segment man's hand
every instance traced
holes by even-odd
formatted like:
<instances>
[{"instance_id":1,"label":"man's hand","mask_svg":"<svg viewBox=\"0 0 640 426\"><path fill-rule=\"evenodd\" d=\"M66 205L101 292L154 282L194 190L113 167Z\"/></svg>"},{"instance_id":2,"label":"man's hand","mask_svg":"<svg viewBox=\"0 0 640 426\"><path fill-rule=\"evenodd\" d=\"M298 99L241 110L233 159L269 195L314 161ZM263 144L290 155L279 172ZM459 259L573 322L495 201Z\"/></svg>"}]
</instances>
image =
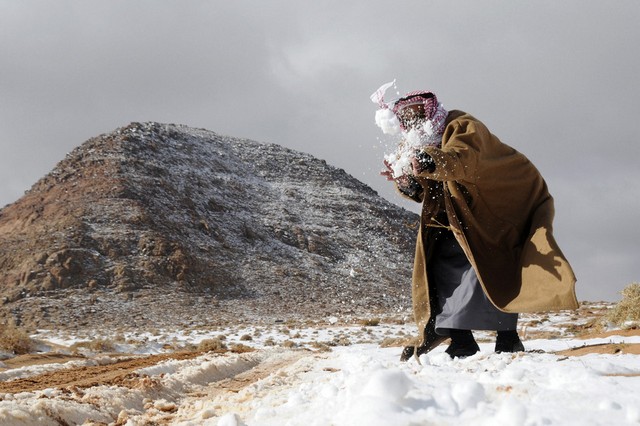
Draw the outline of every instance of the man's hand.
<instances>
[{"instance_id":1,"label":"man's hand","mask_svg":"<svg viewBox=\"0 0 640 426\"><path fill-rule=\"evenodd\" d=\"M384 160L384 164L387 170L380 171L380 175L385 176L388 181L394 181L395 179L393 175L393 171L391 166L389 162L386 160Z\"/></svg>"},{"instance_id":2,"label":"man's hand","mask_svg":"<svg viewBox=\"0 0 640 426\"><path fill-rule=\"evenodd\" d=\"M384 170L380 172L381 175L386 177L388 181L394 181L400 191L406 195L410 197L414 197L422 191L422 187L418 181L413 177L408 175L404 175L394 178L393 170L390 164L387 160L384 160L384 164L387 170Z\"/></svg>"},{"instance_id":3,"label":"man's hand","mask_svg":"<svg viewBox=\"0 0 640 426\"><path fill-rule=\"evenodd\" d=\"M395 181L398 186L401 190L409 188L412 184L413 178L406 175L403 175L398 177L394 177L394 173L390 163L386 160L384 160L384 164L387 170L384 170L380 172L381 175L386 177L388 181Z\"/></svg>"},{"instance_id":4,"label":"man's hand","mask_svg":"<svg viewBox=\"0 0 640 426\"><path fill-rule=\"evenodd\" d=\"M399 189L403 192L405 192L409 190L415 185L414 182L418 183L412 177L405 175L403 175L395 179L396 183L397 184Z\"/></svg>"},{"instance_id":5,"label":"man's hand","mask_svg":"<svg viewBox=\"0 0 640 426\"><path fill-rule=\"evenodd\" d=\"M434 160L430 155L423 151L415 151L415 152L411 162L413 171L416 176L426 171L427 172L431 173L435 170L436 166Z\"/></svg>"}]
</instances>

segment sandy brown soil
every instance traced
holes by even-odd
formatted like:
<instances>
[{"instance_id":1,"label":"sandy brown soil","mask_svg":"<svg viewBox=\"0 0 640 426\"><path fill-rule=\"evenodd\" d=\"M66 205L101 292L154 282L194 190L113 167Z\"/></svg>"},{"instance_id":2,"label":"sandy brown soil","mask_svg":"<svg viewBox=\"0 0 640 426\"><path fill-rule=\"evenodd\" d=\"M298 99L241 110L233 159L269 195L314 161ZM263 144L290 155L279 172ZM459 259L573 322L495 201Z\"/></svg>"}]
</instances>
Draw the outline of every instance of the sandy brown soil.
<instances>
[{"instance_id":1,"label":"sandy brown soil","mask_svg":"<svg viewBox=\"0 0 640 426\"><path fill-rule=\"evenodd\" d=\"M640 344L630 344L620 343L616 344L610 343L601 344L587 345L557 352L558 355L569 356L581 356L589 354L629 354L640 355ZM636 329L630 329L628 330L616 330L605 332L586 334L588 335L581 336L586 339L599 338L606 338L612 336L623 336L627 337L640 336L640 330Z\"/></svg>"},{"instance_id":2,"label":"sandy brown soil","mask_svg":"<svg viewBox=\"0 0 640 426\"><path fill-rule=\"evenodd\" d=\"M3 361L5 368L0 368L0 371L36 365L40 365L56 363L61 363L70 361L87 359L86 357L78 355L71 355L56 353L44 353L40 354L32 354L20 355L10 359Z\"/></svg>"},{"instance_id":3,"label":"sandy brown soil","mask_svg":"<svg viewBox=\"0 0 640 426\"><path fill-rule=\"evenodd\" d=\"M155 365L168 360L186 360L195 358L205 353L200 351L186 352L120 359L111 364L95 366L86 366L54 371L26 378L18 379L7 382L0 382L0 393L13 393L28 392L50 388L77 390L102 385L111 385L135 388L143 384L148 387L148 377L135 373L135 370ZM217 383L207 394L211 395L226 392L237 392L248 385L263 378L302 357L306 353L301 351L293 351L289 355L279 360L261 363L249 370L232 377L225 378ZM22 356L18 362L14 362L11 366L21 364L21 366L42 364L44 360L51 362L66 362L70 360L81 358L56 354L47 356L35 355Z\"/></svg>"},{"instance_id":4,"label":"sandy brown soil","mask_svg":"<svg viewBox=\"0 0 640 426\"><path fill-rule=\"evenodd\" d=\"M640 344L603 344L589 345L556 352L557 355L572 356L581 356L589 354L629 354L640 355Z\"/></svg>"},{"instance_id":5,"label":"sandy brown soil","mask_svg":"<svg viewBox=\"0 0 640 426\"><path fill-rule=\"evenodd\" d=\"M49 372L35 376L13 380L8 382L0 382L0 392L9 393L27 392L51 388L87 388L100 385L113 385L133 387L143 378L134 372L135 370L154 365L167 360L183 360L195 358L203 352L181 352L183 353L164 354L122 359L108 365L86 366Z\"/></svg>"},{"instance_id":6,"label":"sandy brown soil","mask_svg":"<svg viewBox=\"0 0 640 426\"><path fill-rule=\"evenodd\" d=\"M622 336L627 337L636 336L640 336L640 329L621 329L617 330L613 330L605 332L595 332L579 336L584 339L599 338L604 338L612 336Z\"/></svg>"}]
</instances>

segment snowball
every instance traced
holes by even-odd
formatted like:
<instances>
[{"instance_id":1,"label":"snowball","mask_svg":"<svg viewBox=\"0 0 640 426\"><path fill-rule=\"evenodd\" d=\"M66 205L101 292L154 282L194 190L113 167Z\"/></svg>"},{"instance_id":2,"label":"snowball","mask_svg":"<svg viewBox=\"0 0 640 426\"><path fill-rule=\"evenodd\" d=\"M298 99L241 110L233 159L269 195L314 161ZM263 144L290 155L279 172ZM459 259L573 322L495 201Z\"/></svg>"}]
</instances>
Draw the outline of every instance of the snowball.
<instances>
[{"instance_id":1,"label":"snowball","mask_svg":"<svg viewBox=\"0 0 640 426\"><path fill-rule=\"evenodd\" d=\"M475 408L481 402L485 400L485 395L484 388L479 383L472 381L455 383L452 389L451 394L461 411Z\"/></svg>"},{"instance_id":2,"label":"snowball","mask_svg":"<svg viewBox=\"0 0 640 426\"><path fill-rule=\"evenodd\" d=\"M429 144L425 133L416 129L412 129L407 132L402 132L403 139L398 145L395 152L385 155L385 159L390 165L393 173L393 177L399 177L403 175L409 175L413 174L412 165L411 166L412 161L415 156L415 152L422 149Z\"/></svg>"},{"instance_id":3,"label":"snowball","mask_svg":"<svg viewBox=\"0 0 640 426\"><path fill-rule=\"evenodd\" d=\"M397 153L387 155L383 158L390 164L394 179L395 178L412 173L411 172L411 158L408 153L404 152L395 152Z\"/></svg>"},{"instance_id":4,"label":"snowball","mask_svg":"<svg viewBox=\"0 0 640 426\"><path fill-rule=\"evenodd\" d=\"M423 132L418 129L413 129L413 128L403 134L406 140L406 146L405 150L412 152L419 149L423 148L427 143L427 135Z\"/></svg>"},{"instance_id":5,"label":"snowball","mask_svg":"<svg viewBox=\"0 0 640 426\"><path fill-rule=\"evenodd\" d=\"M375 114L375 121L377 126L382 130L384 134L394 135L400 133L400 124L397 118L393 112L389 109L378 109Z\"/></svg>"},{"instance_id":6,"label":"snowball","mask_svg":"<svg viewBox=\"0 0 640 426\"><path fill-rule=\"evenodd\" d=\"M410 389L411 388L411 384L410 380L405 373L399 370L381 370L374 373L367 383L364 386L362 394L368 396L387 399L396 402L402 400Z\"/></svg>"}]
</instances>

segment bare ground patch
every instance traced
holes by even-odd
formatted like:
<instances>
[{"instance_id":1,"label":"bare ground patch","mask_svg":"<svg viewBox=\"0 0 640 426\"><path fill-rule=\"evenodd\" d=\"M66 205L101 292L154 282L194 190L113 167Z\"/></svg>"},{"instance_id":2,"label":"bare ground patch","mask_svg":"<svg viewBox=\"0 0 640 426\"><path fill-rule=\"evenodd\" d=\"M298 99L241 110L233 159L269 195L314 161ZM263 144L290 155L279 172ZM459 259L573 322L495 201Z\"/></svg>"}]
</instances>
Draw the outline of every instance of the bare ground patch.
<instances>
[{"instance_id":1,"label":"bare ground patch","mask_svg":"<svg viewBox=\"0 0 640 426\"><path fill-rule=\"evenodd\" d=\"M640 344L634 343L604 343L596 344L586 345L556 352L556 354L564 356L581 356L591 354L629 354L640 355ZM584 339L590 339L605 338L613 336L632 337L640 336L640 329L618 329L609 331L597 332L592 332L579 336Z\"/></svg>"},{"instance_id":2,"label":"bare ground patch","mask_svg":"<svg viewBox=\"0 0 640 426\"><path fill-rule=\"evenodd\" d=\"M263 362L251 369L241 373L235 376L224 379L215 383L215 386L211 386L206 393L197 393L189 396L194 396L201 397L205 395L212 397L227 392L236 393L248 386L258 381L267 377L281 369L295 362L304 356L309 356L309 352L304 351L291 351L280 358Z\"/></svg>"},{"instance_id":3,"label":"bare ground patch","mask_svg":"<svg viewBox=\"0 0 640 426\"><path fill-rule=\"evenodd\" d=\"M183 353L164 354L122 359L108 365L86 366L50 372L30 377L17 379L0 383L0 392L9 393L31 392L51 388L65 388L69 387L86 388L102 385L112 385L133 387L142 377L133 371L157 364L162 361L191 359L203 354L199 352L181 352Z\"/></svg>"},{"instance_id":4,"label":"bare ground patch","mask_svg":"<svg viewBox=\"0 0 640 426\"><path fill-rule=\"evenodd\" d=\"M66 362L70 361L87 359L86 357L79 355L72 355L57 353L42 353L40 354L34 354L20 355L3 361L3 363L6 367L0 369L0 371L5 370L31 366Z\"/></svg>"},{"instance_id":5,"label":"bare ground patch","mask_svg":"<svg viewBox=\"0 0 640 426\"><path fill-rule=\"evenodd\" d=\"M640 336L640 329L619 329L607 331L599 332L595 332L588 334L579 336L586 339L595 338L606 338L612 336L616 336L631 337Z\"/></svg>"},{"instance_id":6,"label":"bare ground patch","mask_svg":"<svg viewBox=\"0 0 640 426\"><path fill-rule=\"evenodd\" d=\"M570 356L582 356L590 354L629 354L640 355L640 344L610 343L601 344L587 345L556 352L557 355Z\"/></svg>"}]
</instances>

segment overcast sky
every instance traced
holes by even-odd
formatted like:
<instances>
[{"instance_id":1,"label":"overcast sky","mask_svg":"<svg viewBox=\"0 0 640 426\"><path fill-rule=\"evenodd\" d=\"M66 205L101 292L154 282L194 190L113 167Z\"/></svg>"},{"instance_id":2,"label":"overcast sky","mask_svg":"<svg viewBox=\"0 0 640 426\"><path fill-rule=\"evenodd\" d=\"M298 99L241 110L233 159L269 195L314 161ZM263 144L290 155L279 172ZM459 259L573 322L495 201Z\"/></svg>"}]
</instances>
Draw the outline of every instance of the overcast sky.
<instances>
[{"instance_id":1,"label":"overcast sky","mask_svg":"<svg viewBox=\"0 0 640 426\"><path fill-rule=\"evenodd\" d=\"M388 143L374 123L375 106L368 97L380 85L395 78L400 92L422 89L433 90L448 109L463 109L483 121L497 136L529 157L540 168L556 201L555 236L578 275L578 295L581 300L618 300L623 287L640 279L640 141L636 135L640 113L640 4L639 0L465 1L341 1L176 1L0 0L0 206L14 202L71 150L89 138L136 121L156 121L201 127L228 135L275 143L311 154L349 172L388 199L407 207L378 173Z\"/></svg>"}]
</instances>

